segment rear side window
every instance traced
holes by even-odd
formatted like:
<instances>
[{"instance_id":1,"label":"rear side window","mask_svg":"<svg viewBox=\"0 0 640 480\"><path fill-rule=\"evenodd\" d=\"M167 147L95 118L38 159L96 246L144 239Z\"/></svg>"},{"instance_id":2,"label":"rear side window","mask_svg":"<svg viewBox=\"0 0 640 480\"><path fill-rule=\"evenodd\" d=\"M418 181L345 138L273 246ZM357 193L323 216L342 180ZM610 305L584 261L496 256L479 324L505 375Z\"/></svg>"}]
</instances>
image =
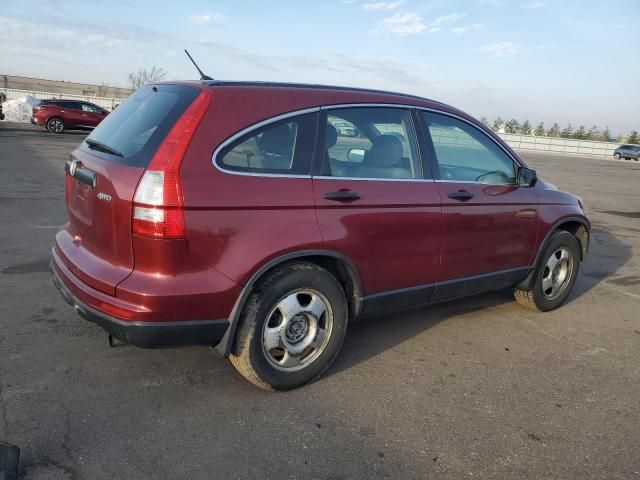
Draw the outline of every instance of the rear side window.
<instances>
[{"instance_id":1,"label":"rear side window","mask_svg":"<svg viewBox=\"0 0 640 480\"><path fill-rule=\"evenodd\" d=\"M402 108L355 107L327 111L326 121L324 125L325 137L323 152L324 159L322 170L322 176L349 178L394 179L417 179L422 177L417 152L416 141L410 111Z\"/></svg>"},{"instance_id":2,"label":"rear side window","mask_svg":"<svg viewBox=\"0 0 640 480\"><path fill-rule=\"evenodd\" d=\"M217 154L215 160L218 166L226 170L250 173L309 175L313 148L317 117L317 113L310 113L289 118L255 129L235 140Z\"/></svg>"},{"instance_id":3,"label":"rear side window","mask_svg":"<svg viewBox=\"0 0 640 480\"><path fill-rule=\"evenodd\" d=\"M58 101L60 102L55 102L56 105L62 108L64 108L76 110L82 110L81 103L72 101Z\"/></svg>"},{"instance_id":4,"label":"rear side window","mask_svg":"<svg viewBox=\"0 0 640 480\"><path fill-rule=\"evenodd\" d=\"M131 166L144 167L148 165L159 146L170 130L173 125L200 92L197 88L179 85L158 85L143 87L137 91L106 117L100 124L87 138L103 145L122 154L122 156L109 154L96 149L90 150L87 144L83 143L81 148L103 158Z\"/></svg>"}]
</instances>

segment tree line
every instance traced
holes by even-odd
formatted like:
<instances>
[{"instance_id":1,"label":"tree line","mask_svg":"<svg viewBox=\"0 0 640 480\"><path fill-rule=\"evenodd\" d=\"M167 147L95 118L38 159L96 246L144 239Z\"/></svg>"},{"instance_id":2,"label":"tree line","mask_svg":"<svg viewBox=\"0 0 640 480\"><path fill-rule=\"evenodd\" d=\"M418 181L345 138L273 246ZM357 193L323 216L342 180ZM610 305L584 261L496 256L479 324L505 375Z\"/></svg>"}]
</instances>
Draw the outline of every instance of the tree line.
<instances>
[{"instance_id":1,"label":"tree line","mask_svg":"<svg viewBox=\"0 0 640 480\"><path fill-rule=\"evenodd\" d=\"M569 123L563 130L558 123L554 123L550 128L546 129L543 121L534 127L528 119L521 123L515 119L504 121L502 118L498 117L490 124L486 117L481 118L482 123L497 132L502 130L506 133L552 137L567 138L583 140L589 140L635 144L640 144L640 135L634 130L627 136L620 135L613 137L608 126L601 130L595 125L588 129L582 124L576 129Z\"/></svg>"}]
</instances>

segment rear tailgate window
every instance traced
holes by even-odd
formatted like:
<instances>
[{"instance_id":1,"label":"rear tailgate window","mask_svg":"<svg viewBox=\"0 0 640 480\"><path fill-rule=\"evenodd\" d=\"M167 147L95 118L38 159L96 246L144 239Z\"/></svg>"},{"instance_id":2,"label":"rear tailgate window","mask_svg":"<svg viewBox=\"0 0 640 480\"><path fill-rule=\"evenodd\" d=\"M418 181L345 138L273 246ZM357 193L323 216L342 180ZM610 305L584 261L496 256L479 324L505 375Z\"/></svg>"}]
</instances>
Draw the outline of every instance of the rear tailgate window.
<instances>
[{"instance_id":1,"label":"rear tailgate window","mask_svg":"<svg viewBox=\"0 0 640 480\"><path fill-rule=\"evenodd\" d=\"M129 166L146 168L161 143L175 122L191 103L199 93L198 88L180 85L156 85L142 87L106 117L94 131L88 136L86 140L97 142L122 155L114 155L94 149L89 149L89 145L84 142L80 148L102 158Z\"/></svg>"}]
</instances>

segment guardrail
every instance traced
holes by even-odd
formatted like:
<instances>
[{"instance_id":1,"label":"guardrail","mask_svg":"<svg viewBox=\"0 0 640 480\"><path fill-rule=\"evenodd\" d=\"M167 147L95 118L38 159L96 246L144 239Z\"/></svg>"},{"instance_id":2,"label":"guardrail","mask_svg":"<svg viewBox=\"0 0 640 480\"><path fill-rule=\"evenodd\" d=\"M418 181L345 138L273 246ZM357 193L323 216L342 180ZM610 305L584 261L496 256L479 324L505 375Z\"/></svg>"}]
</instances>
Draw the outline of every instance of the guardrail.
<instances>
[{"instance_id":1,"label":"guardrail","mask_svg":"<svg viewBox=\"0 0 640 480\"><path fill-rule=\"evenodd\" d=\"M0 91L6 95L7 100L12 100L24 97L28 95L38 99L49 99L54 98L87 101L106 109L111 110L117 105L123 102L125 99L119 98L88 96L77 95L71 94L55 93L40 91L13 89L0 87Z\"/></svg>"},{"instance_id":2,"label":"guardrail","mask_svg":"<svg viewBox=\"0 0 640 480\"><path fill-rule=\"evenodd\" d=\"M506 141L512 148L525 150L544 151L554 153L601 156L612 157L615 149L621 145L619 143L570 139L566 138L550 137L527 135L503 133L497 134Z\"/></svg>"},{"instance_id":3,"label":"guardrail","mask_svg":"<svg viewBox=\"0 0 640 480\"><path fill-rule=\"evenodd\" d=\"M607 157L612 157L615 149L621 145L619 143L572 139L565 138L503 133L498 133L499 136L509 144L512 148L524 150L543 151L553 153L558 153ZM480 143L461 131L432 127L430 132L435 141L441 144L452 145L461 145L468 148L476 147L481 148Z\"/></svg>"}]
</instances>

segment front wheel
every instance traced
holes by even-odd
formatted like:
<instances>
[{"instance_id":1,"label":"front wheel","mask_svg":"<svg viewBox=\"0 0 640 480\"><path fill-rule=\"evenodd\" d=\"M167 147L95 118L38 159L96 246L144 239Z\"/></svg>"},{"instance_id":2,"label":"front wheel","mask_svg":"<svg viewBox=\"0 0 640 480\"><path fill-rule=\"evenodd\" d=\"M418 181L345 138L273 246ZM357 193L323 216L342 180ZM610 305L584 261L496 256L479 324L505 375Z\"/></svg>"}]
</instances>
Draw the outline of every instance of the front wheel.
<instances>
[{"instance_id":1,"label":"front wheel","mask_svg":"<svg viewBox=\"0 0 640 480\"><path fill-rule=\"evenodd\" d=\"M619 153L615 153L614 156L614 157L616 160L620 160L621 159L621 155Z\"/></svg>"},{"instance_id":2,"label":"front wheel","mask_svg":"<svg viewBox=\"0 0 640 480\"><path fill-rule=\"evenodd\" d=\"M543 312L552 310L558 307L564 302L574 286L579 271L580 259L580 245L575 236L569 232L563 231L558 231L551 236L543 253L541 261L536 270L533 288L528 291L515 289L515 298L518 303L528 308Z\"/></svg>"},{"instance_id":3,"label":"front wheel","mask_svg":"<svg viewBox=\"0 0 640 480\"><path fill-rule=\"evenodd\" d=\"M239 328L230 360L241 375L257 386L269 390L286 390L301 386L317 378L330 366L340 350L346 333L348 313L345 294L338 280L326 270L314 264L302 262L287 265L276 270L260 282L248 299L240 318Z\"/></svg>"}]
</instances>

